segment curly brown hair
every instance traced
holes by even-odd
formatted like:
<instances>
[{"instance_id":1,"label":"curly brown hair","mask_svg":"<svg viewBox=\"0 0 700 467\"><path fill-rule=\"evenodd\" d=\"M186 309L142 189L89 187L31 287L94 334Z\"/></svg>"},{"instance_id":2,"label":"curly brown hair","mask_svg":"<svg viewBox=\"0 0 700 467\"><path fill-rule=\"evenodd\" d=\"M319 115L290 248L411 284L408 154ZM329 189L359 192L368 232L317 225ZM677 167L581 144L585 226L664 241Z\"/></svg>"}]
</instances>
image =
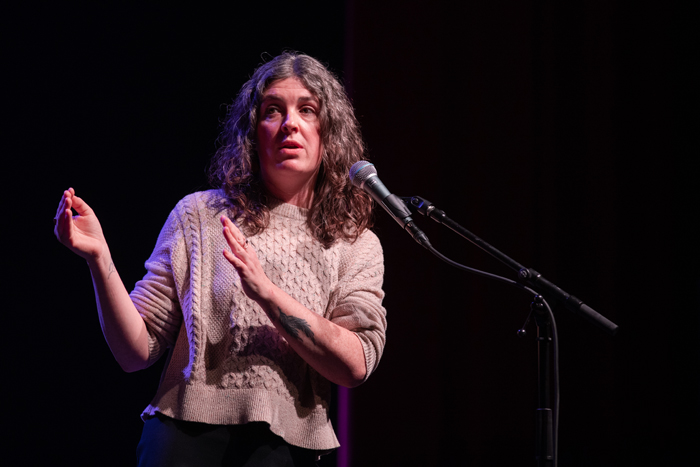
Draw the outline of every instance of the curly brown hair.
<instances>
[{"instance_id":1,"label":"curly brown hair","mask_svg":"<svg viewBox=\"0 0 700 467\"><path fill-rule=\"evenodd\" d=\"M243 86L228 111L219 140L219 148L212 159L209 174L210 184L224 190L234 219L240 220L251 234L259 233L266 228L269 216L268 201L261 178L256 143L256 131L263 92L274 82L292 77L299 79L320 102L320 134L323 145L322 162L316 182L312 204L308 211L307 224L315 238L327 248L340 238L353 242L364 230L372 227L372 199L363 191L353 186L348 177L349 168L356 162L365 159L365 149L351 103L338 79L319 61L307 55L286 52L276 57L256 69L252 77Z\"/></svg>"}]
</instances>

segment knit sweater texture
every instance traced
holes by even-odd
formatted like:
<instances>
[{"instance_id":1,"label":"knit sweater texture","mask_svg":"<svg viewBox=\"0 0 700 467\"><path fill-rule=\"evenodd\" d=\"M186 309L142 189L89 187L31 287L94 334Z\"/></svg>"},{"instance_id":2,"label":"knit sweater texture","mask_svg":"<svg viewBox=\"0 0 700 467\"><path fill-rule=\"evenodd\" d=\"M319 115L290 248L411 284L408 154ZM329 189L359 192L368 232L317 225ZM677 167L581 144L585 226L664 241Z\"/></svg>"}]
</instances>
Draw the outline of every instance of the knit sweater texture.
<instances>
[{"instance_id":1,"label":"knit sweater texture","mask_svg":"<svg viewBox=\"0 0 700 467\"><path fill-rule=\"evenodd\" d=\"M339 446L329 418L331 383L298 356L276 329L260 306L244 294L236 271L221 253L227 248L219 217L229 213L222 205L223 195L218 189L189 195L179 202L166 221L153 252L146 264L147 273L130 295L146 324L149 334L149 366L170 350L168 362L155 397L141 416L145 419L159 412L175 419L225 425L259 421L267 422L273 432L293 445L323 451ZM307 210L277 201L271 206L269 224L263 232L248 237L268 278L308 309L353 332L362 343L368 376L375 370L382 354L385 342L386 312L382 306L383 256L379 239L370 231L364 231L354 243L340 240L327 249L312 236L306 224Z\"/></svg>"}]
</instances>

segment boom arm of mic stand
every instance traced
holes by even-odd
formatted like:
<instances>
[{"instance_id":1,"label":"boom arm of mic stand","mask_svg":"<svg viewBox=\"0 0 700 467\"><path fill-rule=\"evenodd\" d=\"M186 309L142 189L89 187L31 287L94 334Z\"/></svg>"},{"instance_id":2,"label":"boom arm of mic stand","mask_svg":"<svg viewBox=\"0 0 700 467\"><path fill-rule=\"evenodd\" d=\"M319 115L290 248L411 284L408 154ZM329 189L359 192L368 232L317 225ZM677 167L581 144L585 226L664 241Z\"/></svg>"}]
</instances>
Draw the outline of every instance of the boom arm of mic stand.
<instances>
[{"instance_id":1,"label":"boom arm of mic stand","mask_svg":"<svg viewBox=\"0 0 700 467\"><path fill-rule=\"evenodd\" d=\"M538 272L533 269L525 267L512 259L463 227L445 215L443 211L437 209L428 201L419 197L403 197L404 202L413 210L429 217L439 223L449 228L517 272L519 281L525 282L541 293L550 295L561 301L571 311L587 320L612 335L618 331L618 326L585 304L577 298L569 294L546 279Z\"/></svg>"}]
</instances>

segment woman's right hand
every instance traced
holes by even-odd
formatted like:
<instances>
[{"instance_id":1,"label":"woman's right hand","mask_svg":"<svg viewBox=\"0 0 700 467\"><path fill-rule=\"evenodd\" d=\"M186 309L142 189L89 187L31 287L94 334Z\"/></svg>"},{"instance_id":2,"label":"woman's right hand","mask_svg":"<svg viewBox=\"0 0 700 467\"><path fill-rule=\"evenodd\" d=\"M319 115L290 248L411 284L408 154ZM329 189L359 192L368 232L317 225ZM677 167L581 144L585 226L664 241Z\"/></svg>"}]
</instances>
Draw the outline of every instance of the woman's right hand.
<instances>
[{"instance_id":1,"label":"woman's right hand","mask_svg":"<svg viewBox=\"0 0 700 467\"><path fill-rule=\"evenodd\" d=\"M55 219L55 227L54 232L59 241L75 253L89 261L98 259L102 254L108 254L107 244L100 224L94 212L81 198L76 196L74 188L64 191L58 207ZM76 211L77 215L73 217L72 208Z\"/></svg>"},{"instance_id":2,"label":"woman's right hand","mask_svg":"<svg viewBox=\"0 0 700 467\"><path fill-rule=\"evenodd\" d=\"M133 371L144 368L148 365L149 353L148 331L144 322L131 299L111 259L101 226L93 210L79 197L75 196L75 189L71 188L64 192L58 207L54 232L59 241L75 253L87 260L91 273L96 294L101 327L107 342L115 358L125 371ZM74 216L72 210L78 214Z\"/></svg>"}]
</instances>

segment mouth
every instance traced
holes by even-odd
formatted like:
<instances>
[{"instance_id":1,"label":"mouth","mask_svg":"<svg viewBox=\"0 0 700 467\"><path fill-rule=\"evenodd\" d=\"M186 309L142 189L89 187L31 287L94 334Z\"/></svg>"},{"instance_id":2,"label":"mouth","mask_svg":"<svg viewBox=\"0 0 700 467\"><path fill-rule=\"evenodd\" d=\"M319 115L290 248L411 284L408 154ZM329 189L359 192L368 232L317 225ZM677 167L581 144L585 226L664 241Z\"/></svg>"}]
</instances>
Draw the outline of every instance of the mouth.
<instances>
[{"instance_id":1,"label":"mouth","mask_svg":"<svg viewBox=\"0 0 700 467\"><path fill-rule=\"evenodd\" d=\"M281 149L298 149L302 148L302 145L294 141L284 141L280 146Z\"/></svg>"}]
</instances>

